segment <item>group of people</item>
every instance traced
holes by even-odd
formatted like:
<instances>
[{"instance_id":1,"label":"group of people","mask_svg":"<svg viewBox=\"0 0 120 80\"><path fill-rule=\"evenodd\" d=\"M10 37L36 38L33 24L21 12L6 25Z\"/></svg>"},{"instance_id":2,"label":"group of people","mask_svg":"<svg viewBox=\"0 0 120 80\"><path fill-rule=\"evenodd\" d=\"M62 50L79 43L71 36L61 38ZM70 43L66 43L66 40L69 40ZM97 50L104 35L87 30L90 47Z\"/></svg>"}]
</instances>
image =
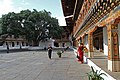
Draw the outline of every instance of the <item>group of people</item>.
<instances>
[{"instance_id":1,"label":"group of people","mask_svg":"<svg viewBox=\"0 0 120 80\"><path fill-rule=\"evenodd\" d=\"M84 58L83 60L84 53L84 49L87 49L82 42L81 44L80 42L80 45L77 50L77 56L78 60L80 63L84 63ZM50 45L49 44L48 51L48 56L50 60L51 58L52 50L52 46ZM66 51L68 48L68 47L64 50Z\"/></svg>"},{"instance_id":2,"label":"group of people","mask_svg":"<svg viewBox=\"0 0 120 80\"><path fill-rule=\"evenodd\" d=\"M51 58L52 50L52 46L50 44L48 47L48 56L50 60ZM70 48L68 47L66 47L63 51L62 49L62 53L68 49Z\"/></svg>"}]
</instances>

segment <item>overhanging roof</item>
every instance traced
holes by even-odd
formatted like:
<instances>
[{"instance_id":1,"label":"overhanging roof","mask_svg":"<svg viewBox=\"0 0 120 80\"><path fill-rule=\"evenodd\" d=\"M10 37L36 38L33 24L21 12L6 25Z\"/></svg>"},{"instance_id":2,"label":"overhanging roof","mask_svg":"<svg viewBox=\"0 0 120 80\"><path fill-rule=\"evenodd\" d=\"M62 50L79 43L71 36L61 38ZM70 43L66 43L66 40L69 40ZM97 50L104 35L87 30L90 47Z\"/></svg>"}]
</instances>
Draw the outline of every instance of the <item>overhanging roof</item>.
<instances>
[{"instance_id":1,"label":"overhanging roof","mask_svg":"<svg viewBox=\"0 0 120 80\"><path fill-rule=\"evenodd\" d=\"M73 15L75 4L76 0L61 0L62 4L63 12L65 17L68 16Z\"/></svg>"},{"instance_id":2,"label":"overhanging roof","mask_svg":"<svg viewBox=\"0 0 120 80\"><path fill-rule=\"evenodd\" d=\"M84 1L85 0L61 0L62 4L63 12L65 17L66 23L71 32L72 32L74 23L77 19L79 14L78 14L81 9L82 5Z\"/></svg>"},{"instance_id":3,"label":"overhanging roof","mask_svg":"<svg viewBox=\"0 0 120 80\"><path fill-rule=\"evenodd\" d=\"M76 0L76 2L73 15L74 15L73 18L74 21L76 21L79 15L79 13L82 7L84 0Z\"/></svg>"}]
</instances>

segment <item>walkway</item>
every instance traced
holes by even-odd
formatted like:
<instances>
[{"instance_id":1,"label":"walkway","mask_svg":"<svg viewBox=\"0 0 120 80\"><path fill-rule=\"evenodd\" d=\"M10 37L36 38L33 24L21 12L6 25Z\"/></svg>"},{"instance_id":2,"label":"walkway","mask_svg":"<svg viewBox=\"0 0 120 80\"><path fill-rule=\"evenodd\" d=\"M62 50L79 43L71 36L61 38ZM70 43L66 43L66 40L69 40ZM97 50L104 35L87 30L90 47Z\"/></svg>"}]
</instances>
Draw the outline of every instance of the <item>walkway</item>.
<instances>
[{"instance_id":1,"label":"walkway","mask_svg":"<svg viewBox=\"0 0 120 80\"><path fill-rule=\"evenodd\" d=\"M107 56L106 56L101 52L94 52L94 58L89 58L88 61L88 65L96 67L96 69L98 69L99 71L99 69L103 70L107 75L108 73L108 77L110 77L109 80L120 80L120 72L113 72L109 71L107 67L108 65L107 66L108 62L107 58L108 60Z\"/></svg>"},{"instance_id":2,"label":"walkway","mask_svg":"<svg viewBox=\"0 0 120 80\"><path fill-rule=\"evenodd\" d=\"M62 56L62 58L58 58L58 57L55 51L54 51L52 56L53 56L51 60L47 58L47 52L45 51L27 51L23 52L16 52L7 54L3 53L4 54L0 54L0 80L88 80L88 78L86 74L87 73L92 70L90 68L87 64L82 64L78 63L76 59L74 53L73 55L73 51L69 51L65 52Z\"/></svg>"}]
</instances>

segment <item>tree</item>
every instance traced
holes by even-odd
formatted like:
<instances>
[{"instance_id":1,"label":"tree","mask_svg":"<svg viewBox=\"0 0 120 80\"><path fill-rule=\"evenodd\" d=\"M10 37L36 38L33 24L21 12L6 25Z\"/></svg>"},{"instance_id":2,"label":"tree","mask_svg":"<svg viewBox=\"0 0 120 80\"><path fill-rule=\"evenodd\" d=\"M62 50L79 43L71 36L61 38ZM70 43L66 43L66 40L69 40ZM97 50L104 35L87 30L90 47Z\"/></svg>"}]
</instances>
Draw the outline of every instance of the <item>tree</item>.
<instances>
[{"instance_id":1,"label":"tree","mask_svg":"<svg viewBox=\"0 0 120 80\"><path fill-rule=\"evenodd\" d=\"M19 20L17 14L13 12L11 12L7 14L2 16L2 34L15 35L15 37L17 37L21 34L22 28L21 23L20 25Z\"/></svg>"},{"instance_id":2,"label":"tree","mask_svg":"<svg viewBox=\"0 0 120 80\"><path fill-rule=\"evenodd\" d=\"M2 21L0 17L0 35L2 32L2 27L1 24L2 26Z\"/></svg>"},{"instance_id":3,"label":"tree","mask_svg":"<svg viewBox=\"0 0 120 80\"><path fill-rule=\"evenodd\" d=\"M39 11L35 10L37 9L33 9L33 11L27 10L23 10L19 12L21 13L17 13L11 12L2 16L1 21L2 19L2 34L16 35L14 36L17 37L21 35L21 36L25 36L25 37L29 42L33 41L34 43L34 45L38 45L38 42L42 40L43 41L48 40L50 38L61 38L61 35L63 34L61 34L63 30L63 28L59 26L58 21L56 18L52 17L51 18L51 13L46 11L47 10Z\"/></svg>"}]
</instances>

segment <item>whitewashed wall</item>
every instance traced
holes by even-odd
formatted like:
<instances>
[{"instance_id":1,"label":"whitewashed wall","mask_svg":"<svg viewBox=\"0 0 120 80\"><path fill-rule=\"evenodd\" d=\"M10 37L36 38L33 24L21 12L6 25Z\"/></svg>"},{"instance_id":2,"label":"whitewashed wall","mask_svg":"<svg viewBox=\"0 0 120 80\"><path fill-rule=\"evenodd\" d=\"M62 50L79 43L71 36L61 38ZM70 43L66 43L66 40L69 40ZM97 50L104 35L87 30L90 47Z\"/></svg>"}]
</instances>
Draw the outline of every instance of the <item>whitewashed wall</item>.
<instances>
[{"instance_id":1,"label":"whitewashed wall","mask_svg":"<svg viewBox=\"0 0 120 80\"><path fill-rule=\"evenodd\" d=\"M10 41L9 43L8 41L9 49L20 49L21 41L20 43L19 41L19 45L17 45L17 41L14 41L14 47L12 46L12 42ZM0 50L6 50L7 48L6 43L4 43L3 46L0 46ZM26 46L26 43L24 41L24 46L21 46L23 48L28 48L30 46Z\"/></svg>"},{"instance_id":2,"label":"whitewashed wall","mask_svg":"<svg viewBox=\"0 0 120 80\"><path fill-rule=\"evenodd\" d=\"M54 46L54 41L55 40L51 39L50 40L42 42L41 40L39 43L39 45L40 49L44 49L46 47L47 48L50 44L53 48Z\"/></svg>"},{"instance_id":3,"label":"whitewashed wall","mask_svg":"<svg viewBox=\"0 0 120 80\"><path fill-rule=\"evenodd\" d=\"M108 36L107 31L107 27L104 27L103 30L103 40L104 52L105 55L108 55Z\"/></svg>"},{"instance_id":4,"label":"whitewashed wall","mask_svg":"<svg viewBox=\"0 0 120 80\"><path fill-rule=\"evenodd\" d=\"M88 41L88 36L87 34L84 38L84 45L88 48L89 48Z\"/></svg>"}]
</instances>

